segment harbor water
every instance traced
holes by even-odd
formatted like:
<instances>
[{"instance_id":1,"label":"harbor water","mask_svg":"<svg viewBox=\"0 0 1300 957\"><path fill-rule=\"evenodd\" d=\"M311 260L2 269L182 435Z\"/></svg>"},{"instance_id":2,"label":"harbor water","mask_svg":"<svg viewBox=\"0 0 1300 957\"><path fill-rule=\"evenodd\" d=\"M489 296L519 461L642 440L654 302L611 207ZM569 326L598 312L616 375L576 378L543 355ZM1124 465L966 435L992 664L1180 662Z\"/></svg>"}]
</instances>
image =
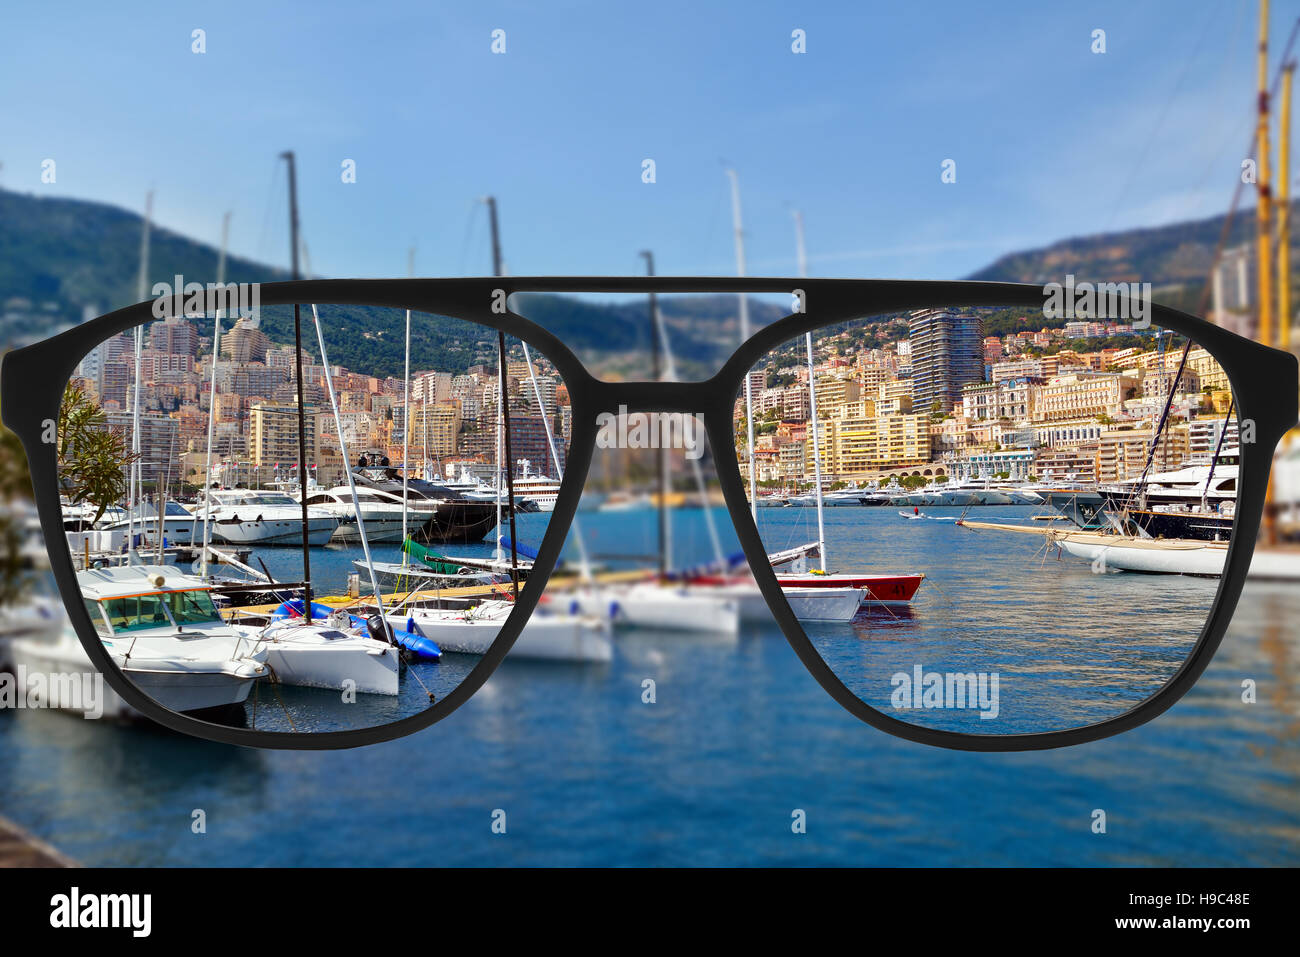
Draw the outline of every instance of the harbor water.
<instances>
[{"instance_id":1,"label":"harbor water","mask_svg":"<svg viewBox=\"0 0 1300 957\"><path fill-rule=\"evenodd\" d=\"M469 702L436 726L391 743L343 752L267 752L209 744L147 727L124 727L27 709L0 713L0 804L16 823L88 865L922 865L1300 865L1299 669L1294 622L1300 619L1300 591L1262 584L1249 586L1227 637L1205 675L1180 703L1154 722L1116 737L1063 751L982 755L919 746L876 731L845 712L811 677L774 625L746 625L738 639L647 631L618 632L611 664L579 665L508 660ZM846 508L826 512L836 570L908 569L923 559L929 579L916 600L916 618L941 608L943 585L966 559L945 544L952 522L907 521L894 510ZM654 553L653 512L583 513L583 533L594 556ZM1090 587L1087 563L1081 563L1076 600L1040 616L1045 634L1064 615L1084 634L1123 627ZM676 563L710 557L702 513L686 508L673 515ZM808 540L811 509L773 509L760 516L769 545ZM357 550L323 548L312 550L313 574L322 587L343 589ZM289 548L258 552L275 574L290 578L299 556ZM436 669L472 668L474 658L450 655L420 673L436 681ZM521 516L519 538L531 545L546 516ZM1106 586L1151 588L1143 576L1109 576ZM729 519L715 510L726 548L736 547ZM313 718L330 731L331 712L316 707ZM397 558L396 547L381 547L376 560ZM205 831L194 833L195 811L204 811Z\"/></svg>"}]
</instances>

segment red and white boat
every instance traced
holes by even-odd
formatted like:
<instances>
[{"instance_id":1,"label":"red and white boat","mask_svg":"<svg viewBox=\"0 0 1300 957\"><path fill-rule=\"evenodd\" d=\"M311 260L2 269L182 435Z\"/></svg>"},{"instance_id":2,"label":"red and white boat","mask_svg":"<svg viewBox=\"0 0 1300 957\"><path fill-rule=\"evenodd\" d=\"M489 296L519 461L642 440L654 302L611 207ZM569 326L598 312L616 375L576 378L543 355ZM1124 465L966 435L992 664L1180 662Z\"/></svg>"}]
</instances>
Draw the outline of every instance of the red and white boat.
<instances>
[{"instance_id":1,"label":"red and white boat","mask_svg":"<svg viewBox=\"0 0 1300 957\"><path fill-rule=\"evenodd\" d=\"M777 580L783 589L807 589L812 588L843 589L848 588L860 590L862 595L860 604L905 604L911 601L925 578L924 573L908 574L828 574L810 572L802 574L777 574ZM692 584L707 586L735 585L754 581L746 576L704 575L690 579Z\"/></svg>"},{"instance_id":2,"label":"red and white boat","mask_svg":"<svg viewBox=\"0 0 1300 957\"><path fill-rule=\"evenodd\" d=\"M905 604L910 602L925 578L924 573L906 574L835 574L810 572L798 575L777 575L778 581L783 588L853 588L864 590L863 604L877 603L884 604Z\"/></svg>"}]
</instances>

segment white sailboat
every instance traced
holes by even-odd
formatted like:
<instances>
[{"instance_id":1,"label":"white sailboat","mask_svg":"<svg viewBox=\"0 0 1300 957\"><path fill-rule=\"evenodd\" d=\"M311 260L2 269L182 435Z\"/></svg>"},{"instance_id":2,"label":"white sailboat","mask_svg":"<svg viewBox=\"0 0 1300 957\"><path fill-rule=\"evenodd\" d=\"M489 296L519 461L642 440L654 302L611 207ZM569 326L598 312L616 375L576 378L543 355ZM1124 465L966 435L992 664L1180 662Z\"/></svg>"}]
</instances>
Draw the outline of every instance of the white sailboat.
<instances>
[{"instance_id":1,"label":"white sailboat","mask_svg":"<svg viewBox=\"0 0 1300 957\"><path fill-rule=\"evenodd\" d=\"M555 603L542 602L529 618L508 655L511 660L524 659L600 663L612 660L611 630L608 619L576 613L572 606L563 612L549 607ZM444 652L483 655L491 648L514 607L511 601L492 599L464 609L413 609L389 612L385 618L392 627L414 633L435 641Z\"/></svg>"}]
</instances>

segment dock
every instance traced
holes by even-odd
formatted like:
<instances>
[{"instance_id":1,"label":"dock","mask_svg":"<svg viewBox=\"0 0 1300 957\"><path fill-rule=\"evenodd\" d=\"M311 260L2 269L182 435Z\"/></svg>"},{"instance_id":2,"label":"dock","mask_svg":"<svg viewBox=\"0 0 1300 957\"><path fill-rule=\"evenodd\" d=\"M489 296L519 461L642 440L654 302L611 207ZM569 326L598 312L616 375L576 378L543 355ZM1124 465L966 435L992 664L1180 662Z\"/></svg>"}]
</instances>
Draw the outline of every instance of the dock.
<instances>
[{"instance_id":1,"label":"dock","mask_svg":"<svg viewBox=\"0 0 1300 957\"><path fill-rule=\"evenodd\" d=\"M39 867L78 867L77 863L43 841L35 837L3 817L0 817L0 867L26 868Z\"/></svg>"},{"instance_id":2,"label":"dock","mask_svg":"<svg viewBox=\"0 0 1300 957\"><path fill-rule=\"evenodd\" d=\"M379 595L386 607L399 603L411 605L442 600L475 601L508 598L511 590L510 582L494 584L478 584L451 587L401 591ZM327 606L334 609L349 609L373 604L374 596L366 591L364 583L360 597L312 595L313 603ZM624 584L647 580L654 573L643 569L624 570L595 574L592 579L599 585ZM279 607L278 603L256 606L244 606L227 610L228 617L246 616L253 618L269 616ZM552 575L546 586L547 590L562 591L576 587L582 582L580 576L573 573ZM527 582L520 581L521 591Z\"/></svg>"}]
</instances>

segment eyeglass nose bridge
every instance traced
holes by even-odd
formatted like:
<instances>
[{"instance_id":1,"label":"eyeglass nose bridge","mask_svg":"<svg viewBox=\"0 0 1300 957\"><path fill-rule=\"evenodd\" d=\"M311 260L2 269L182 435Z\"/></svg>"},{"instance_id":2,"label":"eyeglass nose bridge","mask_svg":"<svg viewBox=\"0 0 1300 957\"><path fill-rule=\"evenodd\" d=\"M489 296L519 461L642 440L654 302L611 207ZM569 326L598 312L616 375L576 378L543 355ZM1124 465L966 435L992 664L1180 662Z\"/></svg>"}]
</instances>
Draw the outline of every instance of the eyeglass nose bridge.
<instances>
[{"instance_id":1,"label":"eyeglass nose bridge","mask_svg":"<svg viewBox=\"0 0 1300 957\"><path fill-rule=\"evenodd\" d=\"M630 382L598 382L595 405L597 412L671 412L693 414L704 414L712 402L717 401L717 390L708 382L669 382L634 381Z\"/></svg>"}]
</instances>

